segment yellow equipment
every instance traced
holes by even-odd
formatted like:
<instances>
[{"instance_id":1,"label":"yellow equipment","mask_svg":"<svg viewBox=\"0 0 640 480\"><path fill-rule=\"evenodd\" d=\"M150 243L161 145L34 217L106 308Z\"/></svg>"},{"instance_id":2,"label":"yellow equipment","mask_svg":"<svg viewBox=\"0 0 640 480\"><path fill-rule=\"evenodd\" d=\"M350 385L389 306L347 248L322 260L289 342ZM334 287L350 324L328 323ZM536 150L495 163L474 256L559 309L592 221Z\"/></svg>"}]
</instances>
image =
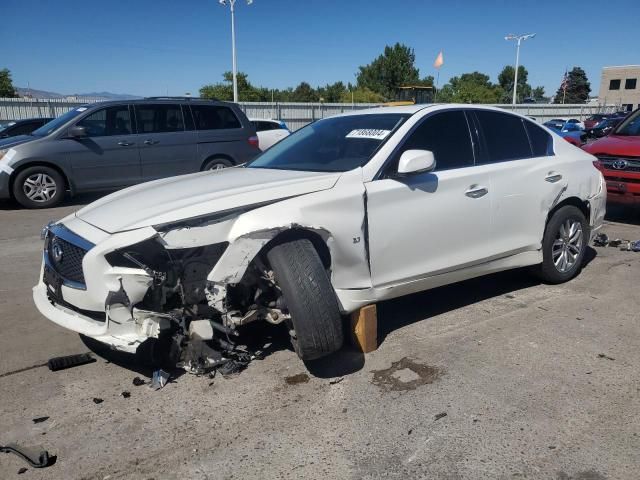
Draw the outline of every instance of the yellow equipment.
<instances>
[{"instance_id":1,"label":"yellow equipment","mask_svg":"<svg viewBox=\"0 0 640 480\"><path fill-rule=\"evenodd\" d=\"M396 94L396 100L383 104L386 106L403 106L417 104L433 103L434 97L434 90L432 86L424 86L411 85L407 86L402 86L397 89Z\"/></svg>"}]
</instances>

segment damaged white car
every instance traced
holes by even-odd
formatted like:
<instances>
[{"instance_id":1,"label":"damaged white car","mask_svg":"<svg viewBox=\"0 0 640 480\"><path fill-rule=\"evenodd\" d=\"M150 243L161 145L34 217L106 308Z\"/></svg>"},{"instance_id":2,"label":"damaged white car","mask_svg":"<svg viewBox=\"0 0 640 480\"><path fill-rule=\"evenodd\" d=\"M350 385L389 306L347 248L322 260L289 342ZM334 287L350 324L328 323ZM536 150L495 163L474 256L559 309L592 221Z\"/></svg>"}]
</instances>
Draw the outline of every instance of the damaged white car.
<instances>
[{"instance_id":1,"label":"damaged white car","mask_svg":"<svg viewBox=\"0 0 640 480\"><path fill-rule=\"evenodd\" d=\"M237 327L254 321L287 324L297 355L307 361L335 352L343 343L342 316L368 304L506 269L533 265L545 282L567 282L580 271L588 242L602 225L607 193L601 173L591 164L594 158L527 118L493 108L446 105L417 106L373 109L321 120L299 130L244 166L159 180L126 189L100 199L45 229L42 274L32 293L39 311L57 324L124 351L133 352L149 341L185 369L197 372L225 361L225 352L232 350Z\"/></svg>"}]
</instances>

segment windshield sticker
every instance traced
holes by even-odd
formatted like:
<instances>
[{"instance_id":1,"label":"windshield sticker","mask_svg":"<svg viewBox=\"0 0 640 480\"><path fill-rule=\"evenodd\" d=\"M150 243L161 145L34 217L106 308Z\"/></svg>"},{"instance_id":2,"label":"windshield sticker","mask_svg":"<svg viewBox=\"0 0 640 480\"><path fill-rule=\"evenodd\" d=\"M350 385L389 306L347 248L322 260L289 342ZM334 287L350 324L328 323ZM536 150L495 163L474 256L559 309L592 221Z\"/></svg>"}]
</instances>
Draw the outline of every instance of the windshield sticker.
<instances>
[{"instance_id":1,"label":"windshield sticker","mask_svg":"<svg viewBox=\"0 0 640 480\"><path fill-rule=\"evenodd\" d=\"M75 111L79 112L83 112L87 110L87 107L80 107Z\"/></svg>"},{"instance_id":2,"label":"windshield sticker","mask_svg":"<svg viewBox=\"0 0 640 480\"><path fill-rule=\"evenodd\" d=\"M380 140L384 140L391 132L390 130L376 129L355 129L345 136L348 138L359 138Z\"/></svg>"}]
</instances>

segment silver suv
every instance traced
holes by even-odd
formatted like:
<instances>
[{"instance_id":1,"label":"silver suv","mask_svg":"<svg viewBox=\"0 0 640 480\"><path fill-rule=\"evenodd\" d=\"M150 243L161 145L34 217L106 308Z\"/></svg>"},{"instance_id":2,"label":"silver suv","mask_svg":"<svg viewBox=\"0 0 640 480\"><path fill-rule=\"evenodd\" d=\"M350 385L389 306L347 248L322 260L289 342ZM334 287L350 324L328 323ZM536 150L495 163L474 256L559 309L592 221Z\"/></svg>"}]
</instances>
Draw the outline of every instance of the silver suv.
<instances>
[{"instance_id":1,"label":"silver suv","mask_svg":"<svg viewBox=\"0 0 640 480\"><path fill-rule=\"evenodd\" d=\"M0 144L0 199L12 197L26 208L42 208L54 206L62 201L67 190L72 193L115 189L156 179L206 170L223 168L247 162L260 152L255 129L237 105L218 101L171 97L152 97L141 100L101 102L78 107L46 124L29 135L19 136Z\"/></svg>"}]
</instances>

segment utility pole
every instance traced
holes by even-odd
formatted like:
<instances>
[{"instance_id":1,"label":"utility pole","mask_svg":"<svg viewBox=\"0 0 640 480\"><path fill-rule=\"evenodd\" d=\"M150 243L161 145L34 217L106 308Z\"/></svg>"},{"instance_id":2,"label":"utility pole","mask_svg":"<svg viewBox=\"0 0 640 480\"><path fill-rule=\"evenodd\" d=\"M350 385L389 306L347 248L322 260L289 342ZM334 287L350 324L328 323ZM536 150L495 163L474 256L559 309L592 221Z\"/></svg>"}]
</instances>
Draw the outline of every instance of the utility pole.
<instances>
[{"instance_id":1,"label":"utility pole","mask_svg":"<svg viewBox=\"0 0 640 480\"><path fill-rule=\"evenodd\" d=\"M517 40L516 53L516 59L514 75L514 81L513 94L512 105L516 105L517 101L517 92L519 60L519 54L521 42L528 39L535 37L536 33L531 34L518 35L510 34L505 36L505 40Z\"/></svg>"},{"instance_id":2,"label":"utility pole","mask_svg":"<svg viewBox=\"0 0 640 480\"><path fill-rule=\"evenodd\" d=\"M231 24L232 46L232 63L233 85L233 100L236 104L238 101L237 68L236 42L235 35L235 6L236 0L219 0L219 3L223 6L230 5L231 17ZM248 6L253 3L253 0L246 0Z\"/></svg>"}]
</instances>

